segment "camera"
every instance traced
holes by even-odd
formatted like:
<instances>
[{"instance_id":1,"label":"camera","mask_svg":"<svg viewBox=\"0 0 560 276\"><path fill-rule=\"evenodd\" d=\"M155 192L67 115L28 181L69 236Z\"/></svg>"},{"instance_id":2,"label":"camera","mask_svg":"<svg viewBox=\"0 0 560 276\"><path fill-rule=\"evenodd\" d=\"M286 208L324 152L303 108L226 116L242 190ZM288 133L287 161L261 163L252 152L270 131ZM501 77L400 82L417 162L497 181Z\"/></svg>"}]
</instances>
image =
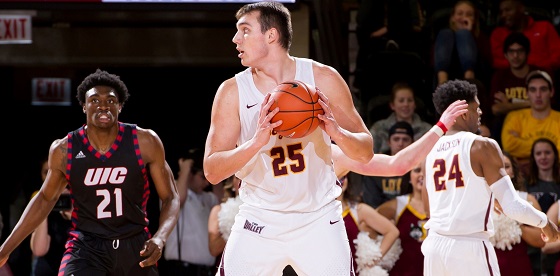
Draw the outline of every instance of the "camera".
<instances>
[{"instance_id":1,"label":"camera","mask_svg":"<svg viewBox=\"0 0 560 276\"><path fill-rule=\"evenodd\" d=\"M53 208L53 211L68 211L72 209L72 205L71 196L70 194L61 194L58 199Z\"/></svg>"}]
</instances>

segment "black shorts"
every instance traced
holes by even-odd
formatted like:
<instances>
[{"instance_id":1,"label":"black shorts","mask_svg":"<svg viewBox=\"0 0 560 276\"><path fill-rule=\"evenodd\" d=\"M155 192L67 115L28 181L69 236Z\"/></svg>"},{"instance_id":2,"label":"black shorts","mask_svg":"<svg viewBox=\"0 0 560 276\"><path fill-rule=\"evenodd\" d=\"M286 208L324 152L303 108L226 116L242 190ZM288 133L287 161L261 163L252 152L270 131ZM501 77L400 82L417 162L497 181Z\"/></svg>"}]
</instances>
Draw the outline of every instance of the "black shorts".
<instances>
[{"instance_id":1,"label":"black shorts","mask_svg":"<svg viewBox=\"0 0 560 276\"><path fill-rule=\"evenodd\" d=\"M111 240L99 238L90 234L74 231L70 234L73 238L67 242L66 249L61 262L60 270L58 275L70 276L73 275L103 276L110 275L154 276L160 275L156 265L151 266L144 268L140 267L139 262L145 258L140 256L140 251L143 249L144 243L148 238L148 234L143 232L129 238L118 240Z\"/></svg>"}]
</instances>

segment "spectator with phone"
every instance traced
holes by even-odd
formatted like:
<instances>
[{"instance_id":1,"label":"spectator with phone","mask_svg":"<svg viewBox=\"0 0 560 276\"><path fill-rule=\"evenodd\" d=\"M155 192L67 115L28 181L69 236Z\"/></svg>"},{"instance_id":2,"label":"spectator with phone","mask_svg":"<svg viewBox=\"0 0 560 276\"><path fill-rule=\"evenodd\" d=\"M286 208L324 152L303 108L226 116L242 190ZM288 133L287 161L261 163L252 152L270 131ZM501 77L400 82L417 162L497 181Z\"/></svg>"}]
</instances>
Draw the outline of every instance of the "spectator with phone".
<instances>
[{"instance_id":1,"label":"spectator with phone","mask_svg":"<svg viewBox=\"0 0 560 276\"><path fill-rule=\"evenodd\" d=\"M71 222L72 204L69 190L65 189L59 198L52 211L45 220L44 219L31 236L31 248L34 258L32 270L32 276L54 276L58 275L59 268L63 254L65 250L65 246L68 236L68 232L71 226ZM47 158L42 162L41 175L43 181L45 180L48 170Z\"/></svg>"}]
</instances>

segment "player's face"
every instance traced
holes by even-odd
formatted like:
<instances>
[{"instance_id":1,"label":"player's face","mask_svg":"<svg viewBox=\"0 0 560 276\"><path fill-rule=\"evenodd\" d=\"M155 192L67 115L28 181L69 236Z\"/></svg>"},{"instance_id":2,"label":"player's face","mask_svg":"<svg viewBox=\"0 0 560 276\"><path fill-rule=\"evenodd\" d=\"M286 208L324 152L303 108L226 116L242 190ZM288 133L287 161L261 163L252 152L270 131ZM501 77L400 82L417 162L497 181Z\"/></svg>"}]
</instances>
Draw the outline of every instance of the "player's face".
<instances>
[{"instance_id":1,"label":"player's face","mask_svg":"<svg viewBox=\"0 0 560 276\"><path fill-rule=\"evenodd\" d=\"M396 91L394 101L390 103L391 108L395 113L399 120L407 120L412 118L416 108L415 103L413 92L409 89L403 89Z\"/></svg>"},{"instance_id":2,"label":"player's face","mask_svg":"<svg viewBox=\"0 0 560 276\"><path fill-rule=\"evenodd\" d=\"M554 159L558 157L554 157L554 152L551 145L549 143L545 142L540 142L534 145L533 156L536 162L537 166L541 171L552 170L554 163Z\"/></svg>"},{"instance_id":3,"label":"player's face","mask_svg":"<svg viewBox=\"0 0 560 276\"><path fill-rule=\"evenodd\" d=\"M551 108L551 100L553 96L553 92L550 88L548 84L544 79L540 78L536 78L529 81L527 92L530 103L533 110L542 111Z\"/></svg>"},{"instance_id":4,"label":"player's face","mask_svg":"<svg viewBox=\"0 0 560 276\"><path fill-rule=\"evenodd\" d=\"M232 40L233 43L236 44L236 49L239 53L238 56L241 60L241 64L248 67L255 67L254 62L260 59L267 53L265 37L268 35L268 32L262 33L261 30L261 26L258 20L260 13L256 11L243 15L237 22L236 26L237 30Z\"/></svg>"},{"instance_id":5,"label":"player's face","mask_svg":"<svg viewBox=\"0 0 560 276\"><path fill-rule=\"evenodd\" d=\"M87 125L93 125L99 128L108 128L113 126L117 122L119 113L122 107L113 88L106 86L95 86L86 92L85 98L87 98L83 108L87 118Z\"/></svg>"},{"instance_id":6,"label":"player's face","mask_svg":"<svg viewBox=\"0 0 560 276\"><path fill-rule=\"evenodd\" d=\"M479 127L481 124L481 118L482 112L480 108L480 103L477 96L476 98L475 96L475 101L471 102L468 107L468 111L466 114L467 118L466 121L469 132L470 131L474 133L478 133L479 131Z\"/></svg>"}]
</instances>

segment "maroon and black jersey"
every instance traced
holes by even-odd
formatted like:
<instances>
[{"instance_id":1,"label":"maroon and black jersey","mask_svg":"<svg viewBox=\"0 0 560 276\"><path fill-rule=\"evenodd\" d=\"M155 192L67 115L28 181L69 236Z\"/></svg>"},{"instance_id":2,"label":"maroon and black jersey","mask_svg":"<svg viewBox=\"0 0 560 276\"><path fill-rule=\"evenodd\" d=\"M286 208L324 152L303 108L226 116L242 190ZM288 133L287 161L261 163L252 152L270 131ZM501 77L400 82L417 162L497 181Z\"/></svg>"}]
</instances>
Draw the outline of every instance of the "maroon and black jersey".
<instances>
[{"instance_id":1,"label":"maroon and black jersey","mask_svg":"<svg viewBox=\"0 0 560 276\"><path fill-rule=\"evenodd\" d=\"M137 234L143 231L148 232L148 223L146 207L149 196L149 183L146 168L142 159L138 142L136 125L128 124L119 122L119 132L109 151L103 154L94 149L88 140L84 126L68 134L68 161L66 174L73 200L72 226L74 230L81 231L106 239L123 239Z\"/></svg>"}]
</instances>

